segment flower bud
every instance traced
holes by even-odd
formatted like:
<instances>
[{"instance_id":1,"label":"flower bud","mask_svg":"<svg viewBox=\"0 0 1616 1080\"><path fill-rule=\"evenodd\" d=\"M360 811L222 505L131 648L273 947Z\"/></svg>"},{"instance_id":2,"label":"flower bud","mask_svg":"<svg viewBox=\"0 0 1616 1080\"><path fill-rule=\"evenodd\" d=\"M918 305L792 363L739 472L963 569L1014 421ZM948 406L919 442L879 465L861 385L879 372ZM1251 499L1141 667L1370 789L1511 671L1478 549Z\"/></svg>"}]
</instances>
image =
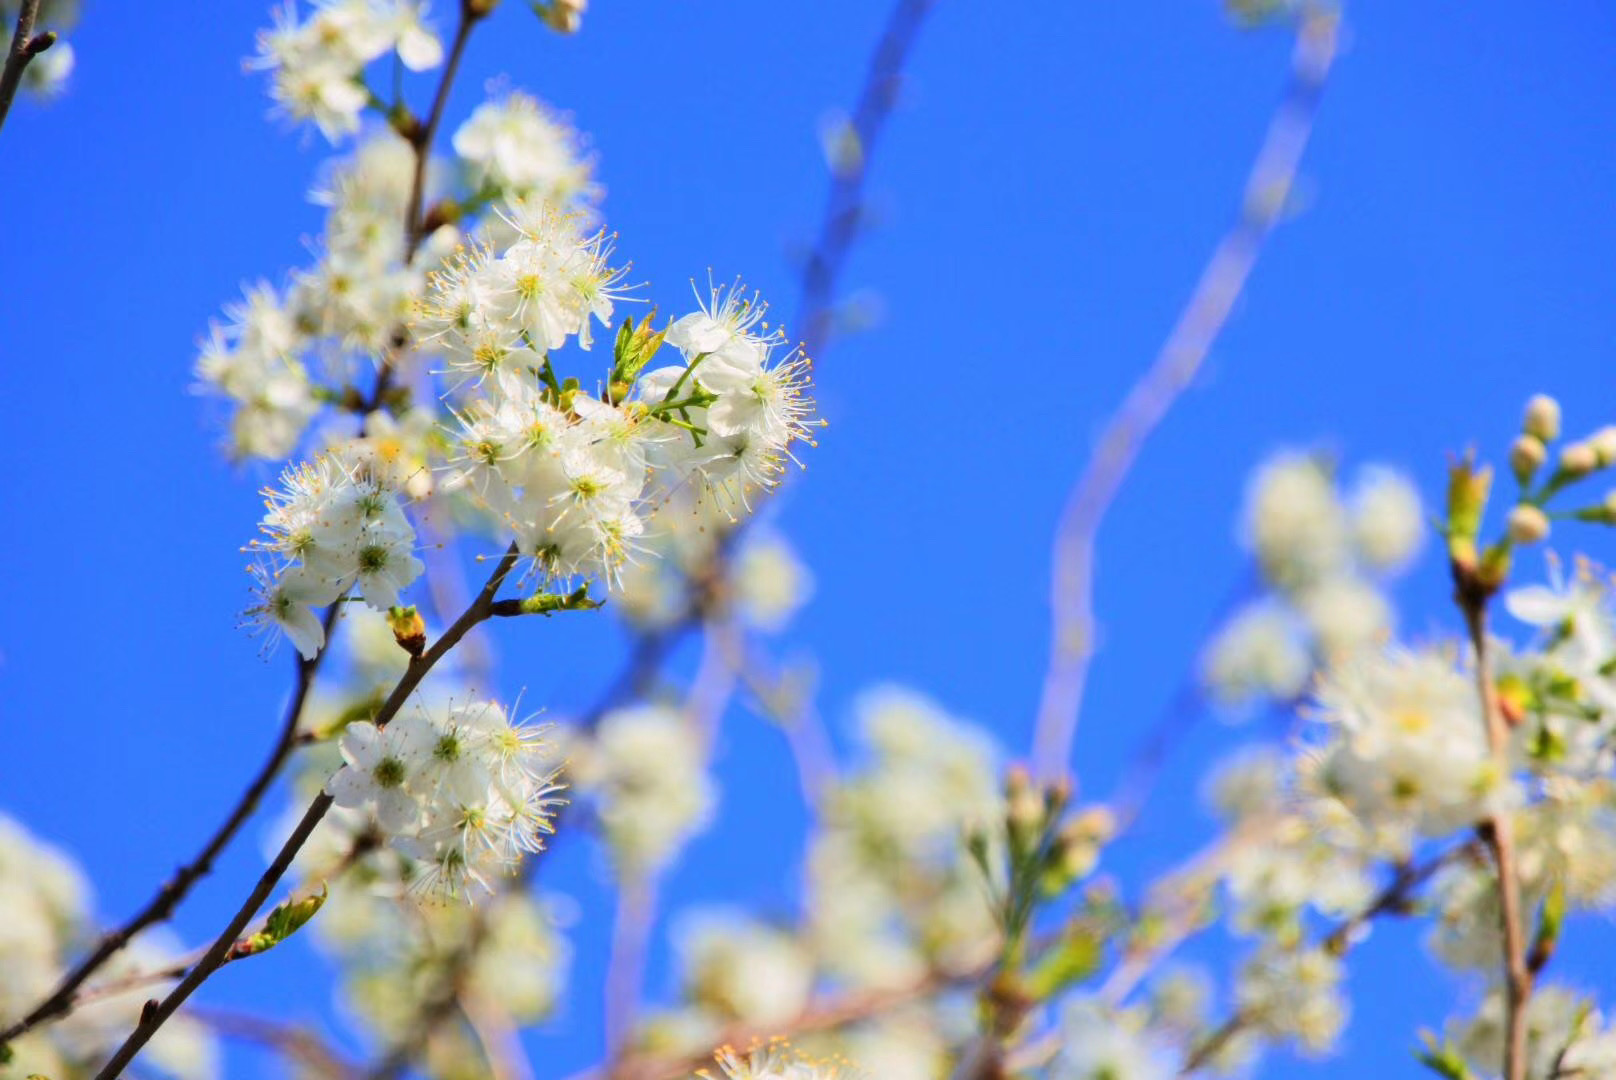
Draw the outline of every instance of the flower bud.
<instances>
[{"instance_id":1,"label":"flower bud","mask_svg":"<svg viewBox=\"0 0 1616 1080\"><path fill-rule=\"evenodd\" d=\"M1561 413L1559 404L1555 398L1540 393L1532 397L1527 403L1522 428L1523 432L1545 443L1552 441L1559 436L1561 427Z\"/></svg>"},{"instance_id":2,"label":"flower bud","mask_svg":"<svg viewBox=\"0 0 1616 1080\"><path fill-rule=\"evenodd\" d=\"M1559 472L1570 478L1580 478L1594 471L1599 466L1599 457L1593 446L1585 442L1570 444L1562 450L1559 462Z\"/></svg>"},{"instance_id":3,"label":"flower bud","mask_svg":"<svg viewBox=\"0 0 1616 1080\"><path fill-rule=\"evenodd\" d=\"M426 642L426 631L424 621L415 606L396 606L389 609L386 617L395 640L411 657L420 657L424 651Z\"/></svg>"},{"instance_id":4,"label":"flower bud","mask_svg":"<svg viewBox=\"0 0 1616 1080\"><path fill-rule=\"evenodd\" d=\"M1476 543L1491 487L1492 473L1490 468L1477 466L1472 455L1467 455L1450 466L1447 506L1447 532L1450 561L1458 566L1474 568L1476 564Z\"/></svg>"},{"instance_id":5,"label":"flower bud","mask_svg":"<svg viewBox=\"0 0 1616 1080\"><path fill-rule=\"evenodd\" d=\"M1545 445L1538 436L1531 434L1522 434L1515 439L1510 448L1510 462L1513 473L1520 483L1526 484L1545 462L1547 454Z\"/></svg>"},{"instance_id":6,"label":"flower bud","mask_svg":"<svg viewBox=\"0 0 1616 1080\"><path fill-rule=\"evenodd\" d=\"M1510 511L1507 522L1507 529L1510 540L1517 545L1528 546L1539 543L1546 539L1550 533L1550 522L1542 510L1529 504L1522 504L1515 507Z\"/></svg>"},{"instance_id":7,"label":"flower bud","mask_svg":"<svg viewBox=\"0 0 1616 1080\"><path fill-rule=\"evenodd\" d=\"M1046 807L1043 795L1034 785L1026 767L1015 765L1008 772L1006 782L1007 822L1012 849L1027 852L1036 845L1045 821Z\"/></svg>"},{"instance_id":8,"label":"flower bud","mask_svg":"<svg viewBox=\"0 0 1616 1080\"><path fill-rule=\"evenodd\" d=\"M1602 428L1587 440L1594 450L1600 469L1616 464L1616 426L1607 426Z\"/></svg>"}]
</instances>

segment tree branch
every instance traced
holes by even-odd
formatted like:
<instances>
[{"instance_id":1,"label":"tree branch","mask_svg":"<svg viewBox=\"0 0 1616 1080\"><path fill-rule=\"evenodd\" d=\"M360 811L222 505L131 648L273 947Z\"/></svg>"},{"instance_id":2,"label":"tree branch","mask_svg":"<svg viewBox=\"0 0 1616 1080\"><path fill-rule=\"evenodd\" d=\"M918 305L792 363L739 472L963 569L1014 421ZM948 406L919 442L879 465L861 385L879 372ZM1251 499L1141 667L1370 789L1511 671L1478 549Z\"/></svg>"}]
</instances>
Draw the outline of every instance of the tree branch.
<instances>
[{"instance_id":1,"label":"tree branch","mask_svg":"<svg viewBox=\"0 0 1616 1080\"><path fill-rule=\"evenodd\" d=\"M1420 865L1398 867L1390 881L1365 908L1338 923L1319 939L1315 947L1339 956L1354 945L1358 931L1376 918L1386 915L1404 915L1411 910L1418 890L1440 869L1459 859L1476 854L1476 845L1473 841L1450 849ZM1261 1017L1248 1009L1238 1009L1191 1049L1177 1075L1185 1077L1208 1065L1230 1040Z\"/></svg>"},{"instance_id":2,"label":"tree branch","mask_svg":"<svg viewBox=\"0 0 1616 1080\"><path fill-rule=\"evenodd\" d=\"M40 0L22 0L18 13L16 26L3 68L0 72L0 128L4 123L26 68L35 57L52 47L57 39L56 34L50 31L34 34Z\"/></svg>"},{"instance_id":3,"label":"tree branch","mask_svg":"<svg viewBox=\"0 0 1616 1080\"><path fill-rule=\"evenodd\" d=\"M1033 757L1037 773L1047 778L1065 772L1077 726L1095 634L1093 603L1095 541L1104 517L1148 438L1191 382L1226 322L1268 238L1282 216L1337 48L1338 14L1317 3L1300 14L1289 84L1249 175L1239 219L1219 243L1160 352L1108 422L1062 512L1054 545L1050 603L1052 614L1050 653L1036 726Z\"/></svg>"},{"instance_id":4,"label":"tree branch","mask_svg":"<svg viewBox=\"0 0 1616 1080\"><path fill-rule=\"evenodd\" d=\"M150 1038L202 983L227 961L231 948L289 868L293 859L331 806L332 798L323 792L316 797L255 887L207 952L179 985L148 1013L97 1075L96 1080L115 1080ZM514 542L497 564L495 570L470 606L424 654L411 662L372 722L381 729L395 716L431 668L459 642L471 628L487 618L495 595L520 557Z\"/></svg>"},{"instance_id":5,"label":"tree branch","mask_svg":"<svg viewBox=\"0 0 1616 1080\"><path fill-rule=\"evenodd\" d=\"M1506 809L1479 827L1478 834L1491 853L1495 867L1500 909L1505 981L1505 1037L1504 1080L1525 1080L1527 1067L1527 1005L1533 992L1535 973L1529 963L1524 927L1518 863L1515 857L1514 820ZM1509 776L1508 745L1509 727L1501 709L1493 674L1487 630L1487 606L1492 590L1473 586L1471 573L1455 561L1456 599L1462 611L1475 655L1475 675L1490 751L1501 777Z\"/></svg>"},{"instance_id":6,"label":"tree branch","mask_svg":"<svg viewBox=\"0 0 1616 1080\"><path fill-rule=\"evenodd\" d=\"M167 920L196 883L210 872L214 861L250 818L298 742L298 727L310 691L325 654L324 649L310 660L297 659L296 680L277 740L259 770L225 820L191 861L180 867L143 908L116 929L103 935L95 948L67 974L49 996L24 1017L0 1032L0 1046L40 1024L70 1013L80 1000L80 986L145 928ZM323 617L323 629L328 640L341 606L333 603Z\"/></svg>"}]
</instances>

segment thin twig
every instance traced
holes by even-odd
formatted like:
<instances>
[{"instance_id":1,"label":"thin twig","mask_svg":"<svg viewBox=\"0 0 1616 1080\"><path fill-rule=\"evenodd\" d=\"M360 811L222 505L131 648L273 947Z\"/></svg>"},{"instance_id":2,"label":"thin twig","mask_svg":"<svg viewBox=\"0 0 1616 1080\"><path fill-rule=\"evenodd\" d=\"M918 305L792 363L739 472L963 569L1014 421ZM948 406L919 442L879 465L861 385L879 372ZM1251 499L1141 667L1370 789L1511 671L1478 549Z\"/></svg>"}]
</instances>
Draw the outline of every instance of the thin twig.
<instances>
[{"instance_id":1,"label":"thin twig","mask_svg":"<svg viewBox=\"0 0 1616 1080\"><path fill-rule=\"evenodd\" d=\"M617 909L613 922L605 982L604 1009L605 1035L608 1059L615 1060L625 1052L631 1042L641 994L652 928L655 920L659 887L652 871L623 881L619 885Z\"/></svg>"},{"instance_id":2,"label":"thin twig","mask_svg":"<svg viewBox=\"0 0 1616 1080\"><path fill-rule=\"evenodd\" d=\"M475 25L490 13L492 5L483 0L461 0L459 18L442 74L426 119L405 132L415 151L410 194L406 209L404 264L409 266L427 235L427 216L424 204L425 186L433 142L444 115L451 88ZM383 404L390 390L396 370L394 355L408 344L407 334L401 330L393 339L393 348L381 356L376 381L371 393L358 407L361 414L373 411Z\"/></svg>"},{"instance_id":3,"label":"thin twig","mask_svg":"<svg viewBox=\"0 0 1616 1080\"><path fill-rule=\"evenodd\" d=\"M1412 911L1418 890L1440 869L1460 859L1477 855L1476 843L1467 842L1444 852L1416 866L1410 865L1398 867L1389 882L1363 909L1340 921L1320 938L1314 947L1339 956L1358 942L1360 930L1374 919L1387 915L1403 915ZM1179 1072L1179 1077L1188 1076L1209 1064L1231 1039L1262 1018L1250 1009L1240 1008L1190 1050Z\"/></svg>"},{"instance_id":4,"label":"thin twig","mask_svg":"<svg viewBox=\"0 0 1616 1080\"><path fill-rule=\"evenodd\" d=\"M794 1038L829 1031L869 1019L952 988L972 982L984 973L980 968L959 972L933 972L906 986L888 989L853 991L812 1006L791 1021L766 1027L744 1022L732 1023L719 1033L714 1045L746 1046L755 1041L776 1036ZM691 1054L637 1054L626 1057L611 1066L603 1065L575 1074L568 1080L681 1080L711 1061L710 1051Z\"/></svg>"},{"instance_id":5,"label":"thin twig","mask_svg":"<svg viewBox=\"0 0 1616 1080\"><path fill-rule=\"evenodd\" d=\"M222 1036L265 1046L306 1067L316 1076L331 1080L350 1080L354 1075L353 1067L342 1059L313 1031L302 1027L283 1024L255 1015L213 1008L191 1008L185 1014Z\"/></svg>"},{"instance_id":6,"label":"thin twig","mask_svg":"<svg viewBox=\"0 0 1616 1080\"><path fill-rule=\"evenodd\" d=\"M1499 898L1505 981L1505 1035L1504 1080L1525 1080L1527 1065L1527 1009L1536 977L1529 962L1524 928L1519 870L1515 855L1513 818L1506 809L1494 815L1477 830L1493 857ZM1493 676L1487 629L1487 606L1492 590L1473 586L1472 576L1455 561L1456 599L1463 613L1475 657L1475 675L1491 755L1501 775L1508 775L1508 723L1503 714Z\"/></svg>"},{"instance_id":7,"label":"thin twig","mask_svg":"<svg viewBox=\"0 0 1616 1080\"><path fill-rule=\"evenodd\" d=\"M182 982L147 1015L97 1075L96 1080L111 1080L119 1076L149 1039L201 984L226 962L237 939L290 867L292 861L331 806L332 798L323 792L315 798L264 874L208 951ZM386 726L403 706L407 699L435 664L455 646L471 628L484 620L499 588L515 566L520 553L513 543L471 605L424 654L412 661L373 720L378 729Z\"/></svg>"},{"instance_id":8,"label":"thin twig","mask_svg":"<svg viewBox=\"0 0 1616 1080\"><path fill-rule=\"evenodd\" d=\"M49 996L24 1017L0 1032L0 1046L39 1024L71 1012L79 1000L79 987L145 928L167 920L196 883L211 871L213 863L253 813L297 744L298 727L310 691L325 654L323 650L312 659L296 661L296 680L277 740L262 765L225 820L191 861L180 867L143 908L116 929L103 935L96 947L67 974ZM324 635L329 638L341 606L335 603L328 608L323 620Z\"/></svg>"},{"instance_id":9,"label":"thin twig","mask_svg":"<svg viewBox=\"0 0 1616 1080\"><path fill-rule=\"evenodd\" d=\"M459 998L460 1009L469 1027L481 1045L490 1070L490 1080L534 1080L533 1072L522 1044L519 1031L506 1010L499 1003L489 1001L482 995L463 992Z\"/></svg>"},{"instance_id":10,"label":"thin twig","mask_svg":"<svg viewBox=\"0 0 1616 1080\"><path fill-rule=\"evenodd\" d=\"M22 0L17 17L17 22L3 69L0 73L0 126L2 128L26 68L35 57L52 47L56 40L56 33L48 31L35 35L34 29L41 0Z\"/></svg>"},{"instance_id":11,"label":"thin twig","mask_svg":"<svg viewBox=\"0 0 1616 1080\"><path fill-rule=\"evenodd\" d=\"M1050 653L1036 725L1033 758L1038 774L1050 779L1066 772L1096 635L1093 602L1095 543L1103 519L1144 444L1193 379L1228 318L1271 232L1282 218L1337 45L1338 15L1319 3L1301 14L1292 56L1290 82L1249 175L1239 218L1220 242L1160 352L1108 422L1062 512L1054 544L1050 603L1052 614Z\"/></svg>"}]
</instances>

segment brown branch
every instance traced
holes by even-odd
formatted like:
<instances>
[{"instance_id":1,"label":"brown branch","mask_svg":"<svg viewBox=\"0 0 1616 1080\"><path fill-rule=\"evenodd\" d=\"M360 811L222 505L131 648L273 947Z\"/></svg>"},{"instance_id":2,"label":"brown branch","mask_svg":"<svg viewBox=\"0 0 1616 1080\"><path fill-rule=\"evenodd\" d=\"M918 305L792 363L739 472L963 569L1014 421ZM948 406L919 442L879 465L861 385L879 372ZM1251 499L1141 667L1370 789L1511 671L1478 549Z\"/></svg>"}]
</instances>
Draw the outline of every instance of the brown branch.
<instances>
[{"instance_id":1,"label":"brown branch","mask_svg":"<svg viewBox=\"0 0 1616 1080\"><path fill-rule=\"evenodd\" d=\"M1422 864L1399 866L1388 884L1360 911L1342 920L1320 938L1315 947L1339 956L1355 944L1358 931L1376 918L1387 915L1405 915L1412 911L1418 889L1439 870L1455 861L1477 855L1477 844L1471 841L1448 850ZM1259 1014L1243 1008L1237 1010L1191 1049L1179 1071L1179 1077L1188 1076L1208 1065L1230 1040L1261 1018Z\"/></svg>"},{"instance_id":2,"label":"brown branch","mask_svg":"<svg viewBox=\"0 0 1616 1080\"><path fill-rule=\"evenodd\" d=\"M1513 819L1506 809L1478 827L1478 834L1490 851L1495 866L1500 909L1505 981L1505 1035L1504 1080L1525 1080L1527 1067L1527 1007L1536 980L1527 952ZM1490 753L1502 776L1507 776L1509 727L1501 707L1493 674L1487 630L1487 605L1494 590L1477 585L1474 573L1456 561L1452 565L1456 586L1455 600L1461 608L1475 656L1475 675Z\"/></svg>"},{"instance_id":3,"label":"brown branch","mask_svg":"<svg viewBox=\"0 0 1616 1080\"><path fill-rule=\"evenodd\" d=\"M424 205L425 186L432 146L445 111L449 95L475 25L490 14L493 5L484 0L461 0L459 18L442 74L425 121L394 125L412 143L415 153L410 195L406 210L404 263L407 268L427 236L427 216ZM396 369L393 357L409 344L407 333L401 329L394 337L391 348L381 358L376 381L371 394L360 403L358 411L364 414L381 407L388 395Z\"/></svg>"},{"instance_id":4,"label":"brown branch","mask_svg":"<svg viewBox=\"0 0 1616 1080\"><path fill-rule=\"evenodd\" d=\"M765 1027L743 1022L732 1023L720 1032L714 1045L746 1046L755 1041L775 1037L794 1038L833 1030L862 1021L979 978L984 973L980 968L962 972L934 972L909 985L890 989L854 991L819 1003L785 1024ZM705 1051L695 1054L637 1054L626 1056L611 1066L600 1066L577 1074L569 1080L681 1080L711 1061L711 1052Z\"/></svg>"},{"instance_id":5,"label":"brown branch","mask_svg":"<svg viewBox=\"0 0 1616 1080\"><path fill-rule=\"evenodd\" d=\"M1033 759L1039 773L1048 778L1064 773L1070 756L1096 633L1093 606L1095 543L1102 521L1143 446L1191 382L1228 319L1271 232L1281 219L1337 48L1338 14L1317 3L1300 15L1289 83L1248 178L1239 218L1218 245L1160 352L1109 420L1063 510L1055 537L1050 601L1052 617L1050 652L1036 725Z\"/></svg>"},{"instance_id":6,"label":"brown branch","mask_svg":"<svg viewBox=\"0 0 1616 1080\"><path fill-rule=\"evenodd\" d=\"M262 765L224 822L217 828L196 857L178 869L143 908L116 929L103 935L95 948L67 974L47 998L20 1020L0 1031L0 1046L39 1024L71 1012L80 999L80 986L145 928L167 920L196 883L211 871L213 863L253 814L261 800L298 743L298 726L311 688L325 653L324 649L310 660L297 659L296 680L278 738ZM323 632L329 637L341 604L330 605L323 619Z\"/></svg>"},{"instance_id":7,"label":"brown branch","mask_svg":"<svg viewBox=\"0 0 1616 1080\"><path fill-rule=\"evenodd\" d=\"M40 0L22 0L18 13L16 26L3 68L0 72L0 126L2 128L26 68L35 57L52 47L57 39L56 33L50 31L34 34Z\"/></svg>"},{"instance_id":8,"label":"brown branch","mask_svg":"<svg viewBox=\"0 0 1616 1080\"><path fill-rule=\"evenodd\" d=\"M119 1076L149 1039L203 982L228 961L232 946L290 867L292 861L331 806L332 798L323 792L317 796L252 891L202 959L170 994L144 1015L141 1022L97 1075L95 1080L111 1080ZM412 660L373 721L378 728L387 726L428 672L476 625L484 620L498 590L516 564L519 554L514 542L497 564L495 570L470 606L423 655Z\"/></svg>"},{"instance_id":9,"label":"brown branch","mask_svg":"<svg viewBox=\"0 0 1616 1080\"><path fill-rule=\"evenodd\" d=\"M343 1060L313 1031L297 1026L283 1024L250 1014L211 1008L195 1008L187 1010L187 1015L222 1036L263 1045L308 1068L313 1075L328 1080L349 1080L355 1074L352 1066Z\"/></svg>"}]
</instances>

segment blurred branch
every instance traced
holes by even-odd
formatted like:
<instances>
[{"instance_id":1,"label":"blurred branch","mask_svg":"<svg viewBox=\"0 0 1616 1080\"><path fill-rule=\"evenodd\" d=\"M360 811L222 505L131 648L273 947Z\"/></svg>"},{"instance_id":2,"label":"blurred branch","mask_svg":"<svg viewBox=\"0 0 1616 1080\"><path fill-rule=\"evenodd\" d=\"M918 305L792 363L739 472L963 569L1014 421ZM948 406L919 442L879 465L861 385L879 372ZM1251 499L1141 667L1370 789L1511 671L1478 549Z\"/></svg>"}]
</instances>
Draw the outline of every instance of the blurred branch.
<instances>
[{"instance_id":1,"label":"blurred branch","mask_svg":"<svg viewBox=\"0 0 1616 1080\"><path fill-rule=\"evenodd\" d=\"M733 1023L720 1032L713 1045L745 1047L755 1041L778 1037L790 1039L830 1031L869 1019L952 988L969 984L984 973L979 969L960 972L933 972L913 983L892 989L852 991L820 1002L788 1022L767 1027L741 1022ZM627 1056L613 1065L599 1067L576 1074L568 1080L682 1080L713 1060L710 1050L692 1054L666 1054L644 1053Z\"/></svg>"},{"instance_id":2,"label":"blurred branch","mask_svg":"<svg viewBox=\"0 0 1616 1080\"><path fill-rule=\"evenodd\" d=\"M830 736L822 719L801 687L795 685L789 673L781 670L754 644L738 634L729 652L729 662L742 684L756 702L759 711L783 730L793 757L804 802L811 813L818 814L824 798L836 776L836 768Z\"/></svg>"},{"instance_id":3,"label":"blurred branch","mask_svg":"<svg viewBox=\"0 0 1616 1080\"><path fill-rule=\"evenodd\" d=\"M1339 957L1358 942L1361 930L1374 920L1385 915L1406 915L1412 911L1420 888L1440 869L1462 859L1475 857L1478 853L1478 845L1472 841L1449 849L1421 864L1404 864L1394 868L1390 881L1363 909L1337 923L1317 940L1316 947ZM1212 1064L1215 1058L1230 1041L1262 1017L1248 1009L1240 1008L1191 1048L1178 1075L1184 1077Z\"/></svg>"},{"instance_id":4,"label":"blurred branch","mask_svg":"<svg viewBox=\"0 0 1616 1080\"><path fill-rule=\"evenodd\" d=\"M58 38L52 30L34 34L40 0L21 0L16 25L3 69L0 73L0 127L2 127L26 69L33 59L53 46Z\"/></svg>"},{"instance_id":5,"label":"blurred branch","mask_svg":"<svg viewBox=\"0 0 1616 1080\"><path fill-rule=\"evenodd\" d=\"M1283 215L1338 43L1338 14L1312 4L1299 16L1289 87L1269 127L1247 181L1240 216L1220 242L1160 352L1108 422L1062 512L1054 544L1051 595L1052 627L1049 658L1035 730L1033 757L1038 773L1049 778L1067 770L1094 644L1095 624L1093 605L1095 542L1104 517L1144 444L1193 379L1228 318L1268 238Z\"/></svg>"},{"instance_id":6,"label":"blurred branch","mask_svg":"<svg viewBox=\"0 0 1616 1080\"><path fill-rule=\"evenodd\" d=\"M817 239L805 263L799 313L804 353L815 359L831 337L835 319L834 290L864 215L863 189L877 143L900 93L903 71L916 38L935 0L901 0L893 6L869 64L862 89L846 128L838 137L839 151L831 156L832 180Z\"/></svg>"},{"instance_id":7,"label":"blurred branch","mask_svg":"<svg viewBox=\"0 0 1616 1080\"><path fill-rule=\"evenodd\" d=\"M605 983L604 1019L608 1059L615 1060L630 1045L642 990L651 932L655 919L659 888L653 872L620 881L616 914L613 922Z\"/></svg>"},{"instance_id":8,"label":"blurred branch","mask_svg":"<svg viewBox=\"0 0 1616 1080\"><path fill-rule=\"evenodd\" d=\"M355 1075L352 1066L345 1062L313 1031L302 1027L284 1024L249 1014L214 1008L195 1008L187 1010L187 1015L224 1037L262 1045L307 1068L312 1075L327 1080L350 1080Z\"/></svg>"}]
</instances>

